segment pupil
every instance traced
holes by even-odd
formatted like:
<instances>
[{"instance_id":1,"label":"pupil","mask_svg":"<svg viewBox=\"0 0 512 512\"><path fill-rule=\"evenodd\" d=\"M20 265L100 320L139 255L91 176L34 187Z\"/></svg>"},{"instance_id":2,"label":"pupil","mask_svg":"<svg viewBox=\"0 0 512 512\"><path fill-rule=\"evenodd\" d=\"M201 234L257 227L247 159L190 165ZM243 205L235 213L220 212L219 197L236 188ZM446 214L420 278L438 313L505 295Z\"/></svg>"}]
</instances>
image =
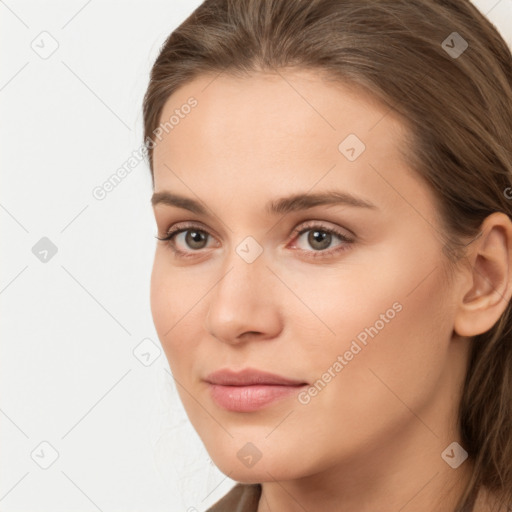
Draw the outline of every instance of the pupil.
<instances>
[{"instance_id":1,"label":"pupil","mask_svg":"<svg viewBox=\"0 0 512 512\"><path fill-rule=\"evenodd\" d=\"M202 248L201 243L205 241L206 237L205 237L204 233L197 231L188 231L186 237L186 242L190 247L195 248Z\"/></svg>"},{"instance_id":2,"label":"pupil","mask_svg":"<svg viewBox=\"0 0 512 512\"><path fill-rule=\"evenodd\" d=\"M326 232L316 230L318 231L311 231L308 240L312 247L318 249L324 249L329 247L331 239L331 234Z\"/></svg>"}]
</instances>

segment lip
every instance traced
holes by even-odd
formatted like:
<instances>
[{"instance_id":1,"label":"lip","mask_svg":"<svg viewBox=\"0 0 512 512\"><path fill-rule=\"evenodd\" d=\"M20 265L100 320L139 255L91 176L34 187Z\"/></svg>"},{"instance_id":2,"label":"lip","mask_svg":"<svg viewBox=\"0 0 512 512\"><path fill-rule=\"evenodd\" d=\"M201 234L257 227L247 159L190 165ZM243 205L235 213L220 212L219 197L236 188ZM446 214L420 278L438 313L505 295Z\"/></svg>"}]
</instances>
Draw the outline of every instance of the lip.
<instances>
[{"instance_id":1,"label":"lip","mask_svg":"<svg viewBox=\"0 0 512 512\"><path fill-rule=\"evenodd\" d=\"M208 383L211 397L220 407L233 412L252 412L265 407L276 401L289 397L296 393L307 384L306 382L288 378L275 374L249 368L238 372L228 369L223 369L209 374L204 380Z\"/></svg>"},{"instance_id":2,"label":"lip","mask_svg":"<svg viewBox=\"0 0 512 512\"><path fill-rule=\"evenodd\" d=\"M209 374L204 380L209 383L218 385L229 386L271 385L295 386L300 385L307 384L306 382L288 378L275 374L270 373L251 368L247 368L237 372L229 369L222 369Z\"/></svg>"}]
</instances>

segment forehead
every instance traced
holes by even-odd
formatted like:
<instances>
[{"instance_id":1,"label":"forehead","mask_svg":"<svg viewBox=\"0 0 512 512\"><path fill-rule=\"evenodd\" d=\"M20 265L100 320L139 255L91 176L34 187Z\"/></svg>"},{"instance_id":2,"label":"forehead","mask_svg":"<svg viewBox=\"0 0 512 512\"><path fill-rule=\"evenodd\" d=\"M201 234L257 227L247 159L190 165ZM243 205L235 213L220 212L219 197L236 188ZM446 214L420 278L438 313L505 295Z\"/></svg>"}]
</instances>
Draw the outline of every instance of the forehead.
<instances>
[{"instance_id":1,"label":"forehead","mask_svg":"<svg viewBox=\"0 0 512 512\"><path fill-rule=\"evenodd\" d=\"M167 122L167 130L162 131L162 143L157 143L154 153L156 162L166 154L176 155L184 145L194 145L198 152L222 157L222 153L232 159L262 158L262 153L275 160L294 151L299 153L328 151L336 156L339 143L350 134L356 134L365 145L372 147L381 154L395 149L402 127L388 107L379 103L370 95L355 87L324 79L311 71L297 70L272 73L257 73L244 77L236 77L223 73L215 75L203 75L184 85L170 97L163 108L160 120L161 125ZM187 107L191 97L198 103L193 108Z\"/></svg>"},{"instance_id":2,"label":"forehead","mask_svg":"<svg viewBox=\"0 0 512 512\"><path fill-rule=\"evenodd\" d=\"M255 74L244 77L235 77L224 73L200 76L181 87L168 99L161 114L160 123L164 127L154 149L155 189L205 190L204 181L230 187L232 193L237 186L243 194L273 187L284 189L310 187L320 179L325 187L343 184L348 188L363 190L383 186L383 180L376 176L376 170L393 169L393 174L408 173L400 152L406 128L388 107L354 86L323 78L311 71L297 70ZM335 166L335 172L328 172Z\"/></svg>"}]
</instances>

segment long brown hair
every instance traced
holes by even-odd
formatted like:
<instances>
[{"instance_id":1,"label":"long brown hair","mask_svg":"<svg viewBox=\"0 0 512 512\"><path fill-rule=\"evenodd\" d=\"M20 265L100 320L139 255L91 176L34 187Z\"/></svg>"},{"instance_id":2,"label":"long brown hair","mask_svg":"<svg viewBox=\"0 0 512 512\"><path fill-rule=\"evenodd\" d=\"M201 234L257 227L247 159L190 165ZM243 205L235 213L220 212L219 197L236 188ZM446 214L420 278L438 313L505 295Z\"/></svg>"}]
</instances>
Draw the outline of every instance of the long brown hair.
<instances>
[{"instance_id":1,"label":"long brown hair","mask_svg":"<svg viewBox=\"0 0 512 512\"><path fill-rule=\"evenodd\" d=\"M405 160L434 191L444 238L447 260L452 264L464 256L465 240L476 237L486 216L498 210L512 216L512 54L494 26L467 0L206 0L167 38L153 67L143 106L145 140L154 185L152 150L164 103L176 89L201 74L222 72L237 74L293 68L310 69L369 92L403 120L410 140L401 150ZM501 499L500 504L512 503L512 319L510 302L502 316L490 330L471 339L472 350L458 415L462 442L474 464L472 475L457 505L457 512L470 507L477 490L483 486Z\"/></svg>"}]
</instances>

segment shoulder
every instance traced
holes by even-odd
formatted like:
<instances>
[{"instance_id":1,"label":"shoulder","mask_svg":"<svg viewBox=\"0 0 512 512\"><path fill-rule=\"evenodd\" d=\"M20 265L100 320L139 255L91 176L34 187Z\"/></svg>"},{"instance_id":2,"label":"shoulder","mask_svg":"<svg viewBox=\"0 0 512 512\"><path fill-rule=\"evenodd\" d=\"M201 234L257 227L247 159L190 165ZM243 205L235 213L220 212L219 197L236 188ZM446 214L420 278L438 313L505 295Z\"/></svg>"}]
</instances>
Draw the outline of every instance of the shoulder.
<instances>
[{"instance_id":1,"label":"shoulder","mask_svg":"<svg viewBox=\"0 0 512 512\"><path fill-rule=\"evenodd\" d=\"M257 512L258 505L261 492L261 484L244 484L238 483L224 496L205 512Z\"/></svg>"}]
</instances>

